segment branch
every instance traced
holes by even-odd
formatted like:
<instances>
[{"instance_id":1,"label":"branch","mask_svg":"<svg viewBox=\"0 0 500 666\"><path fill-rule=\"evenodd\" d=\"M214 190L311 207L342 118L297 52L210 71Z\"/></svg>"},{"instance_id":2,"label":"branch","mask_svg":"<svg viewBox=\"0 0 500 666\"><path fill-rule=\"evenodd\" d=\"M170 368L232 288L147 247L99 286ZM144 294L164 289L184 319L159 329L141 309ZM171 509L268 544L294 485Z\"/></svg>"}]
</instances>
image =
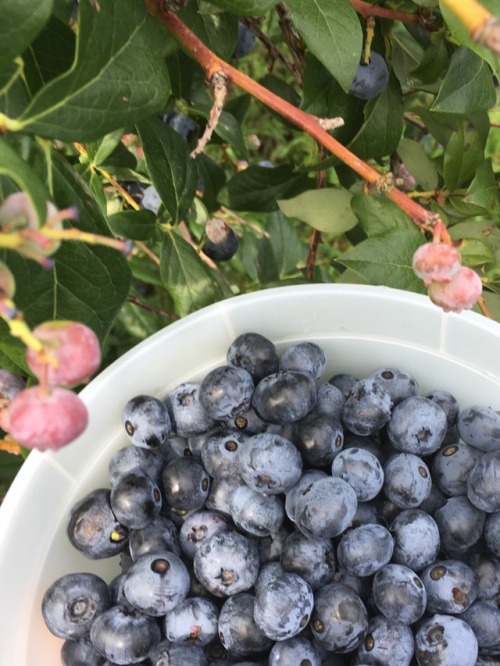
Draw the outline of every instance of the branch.
<instances>
[{"instance_id":1,"label":"branch","mask_svg":"<svg viewBox=\"0 0 500 666\"><path fill-rule=\"evenodd\" d=\"M370 184L393 201L420 227L426 228L437 220L439 216L427 210L412 200L405 194L389 184L385 178L375 169L359 158L323 129L319 119L305 112L279 97L218 57L173 13L164 9L163 0L145 0L146 7L153 15L157 16L204 70L208 81L212 80L213 76L223 74L237 86L245 90L258 100L307 133Z\"/></svg>"},{"instance_id":2,"label":"branch","mask_svg":"<svg viewBox=\"0 0 500 666\"><path fill-rule=\"evenodd\" d=\"M404 23L416 25L426 30L432 30L433 28L428 19L428 15L421 12L410 13L398 11L387 8L376 6L362 0L350 0L352 6L358 14L366 18L378 16L377 17L404 22Z\"/></svg>"}]
</instances>

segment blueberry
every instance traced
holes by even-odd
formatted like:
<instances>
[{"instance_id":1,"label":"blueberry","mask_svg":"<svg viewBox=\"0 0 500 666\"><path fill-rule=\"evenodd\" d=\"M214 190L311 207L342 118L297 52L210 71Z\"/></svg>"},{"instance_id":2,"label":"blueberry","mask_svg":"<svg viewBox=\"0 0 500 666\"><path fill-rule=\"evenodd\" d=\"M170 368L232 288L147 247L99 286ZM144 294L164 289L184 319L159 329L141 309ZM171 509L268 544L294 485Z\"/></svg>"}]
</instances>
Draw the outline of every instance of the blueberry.
<instances>
[{"instance_id":1,"label":"blueberry","mask_svg":"<svg viewBox=\"0 0 500 666\"><path fill-rule=\"evenodd\" d=\"M213 535L205 540L199 547L194 558L194 573L203 586L217 597L223 597L249 590L254 584L259 571L259 564L258 551L255 543L243 535L233 532L222 532Z\"/></svg>"},{"instance_id":2,"label":"blueberry","mask_svg":"<svg viewBox=\"0 0 500 666\"><path fill-rule=\"evenodd\" d=\"M105 666L106 659L92 644L89 639L69 639L65 641L61 649L61 658L62 666Z\"/></svg>"},{"instance_id":3,"label":"blueberry","mask_svg":"<svg viewBox=\"0 0 500 666\"><path fill-rule=\"evenodd\" d=\"M240 58L249 54L253 48L256 40L256 37L252 30L246 26L243 22L239 21L238 24L238 38L233 53L233 58Z\"/></svg>"},{"instance_id":4,"label":"blueberry","mask_svg":"<svg viewBox=\"0 0 500 666\"><path fill-rule=\"evenodd\" d=\"M394 545L393 538L388 530L380 524L369 524L357 527L347 531L342 535L337 548L337 557L341 566L358 576L371 576L391 561Z\"/></svg>"},{"instance_id":5,"label":"blueberry","mask_svg":"<svg viewBox=\"0 0 500 666\"><path fill-rule=\"evenodd\" d=\"M159 551L143 555L137 559L127 571L123 583L123 593L128 603L138 610L150 616L158 617L164 615L185 599L189 591L190 581L188 570L180 558L171 551Z\"/></svg>"},{"instance_id":6,"label":"blueberry","mask_svg":"<svg viewBox=\"0 0 500 666\"><path fill-rule=\"evenodd\" d=\"M498 493L498 479L500 476L500 451L492 451L482 455L472 469L468 479L467 488L467 496L474 506L487 512L492 513L500 510L500 493Z\"/></svg>"},{"instance_id":7,"label":"blueberry","mask_svg":"<svg viewBox=\"0 0 500 666\"><path fill-rule=\"evenodd\" d=\"M456 557L461 559L461 555L477 544L483 533L483 529L485 525L486 515L483 511L475 507L468 499L465 494L447 499L445 504L434 513L434 518L439 529L442 551L449 557Z\"/></svg>"},{"instance_id":8,"label":"blueberry","mask_svg":"<svg viewBox=\"0 0 500 666\"><path fill-rule=\"evenodd\" d=\"M343 417L344 425L353 433L364 436L375 434L388 422L391 416L392 401L389 394L383 386L373 378L366 378L357 381L353 386L344 406Z\"/></svg>"},{"instance_id":9,"label":"blueberry","mask_svg":"<svg viewBox=\"0 0 500 666\"><path fill-rule=\"evenodd\" d=\"M218 633L219 610L215 602L207 598L190 596L166 613L164 620L165 635L168 640L174 643L188 642L193 645L204 646L212 642Z\"/></svg>"},{"instance_id":10,"label":"blueberry","mask_svg":"<svg viewBox=\"0 0 500 666\"><path fill-rule=\"evenodd\" d=\"M313 613L311 619L311 631L317 643L323 648L340 653L351 652L360 646L368 626L368 616L366 608L361 599L352 588L341 583L331 583L324 586L315 593Z\"/></svg>"},{"instance_id":11,"label":"blueberry","mask_svg":"<svg viewBox=\"0 0 500 666\"><path fill-rule=\"evenodd\" d=\"M344 398L344 400L347 399L356 382L359 381L356 377L349 373L337 373L331 377L328 383L334 386L339 390L340 390Z\"/></svg>"},{"instance_id":12,"label":"blueberry","mask_svg":"<svg viewBox=\"0 0 500 666\"><path fill-rule=\"evenodd\" d=\"M472 629L477 639L480 650L484 650L496 655L500 654L500 608L485 601L480 600L473 603L460 615L460 619L466 622Z\"/></svg>"},{"instance_id":13,"label":"blueberry","mask_svg":"<svg viewBox=\"0 0 500 666\"><path fill-rule=\"evenodd\" d=\"M394 406L408 397L416 396L418 393L418 384L415 378L406 371L400 368L390 367L381 367L372 372L369 377L377 380L389 394Z\"/></svg>"},{"instance_id":14,"label":"blueberry","mask_svg":"<svg viewBox=\"0 0 500 666\"><path fill-rule=\"evenodd\" d=\"M466 563L459 560L448 559L444 560L437 560L422 571L421 578L426 590L427 598L427 612L434 613L458 614L466 610L477 598L479 589L477 577L472 569Z\"/></svg>"},{"instance_id":15,"label":"blueberry","mask_svg":"<svg viewBox=\"0 0 500 666\"><path fill-rule=\"evenodd\" d=\"M56 636L66 639L77 639L89 636L91 626L95 619L111 605L111 596L108 586L103 579L92 573L74 573L62 576L52 583L43 596L41 608L44 621L49 630Z\"/></svg>"},{"instance_id":16,"label":"blueberry","mask_svg":"<svg viewBox=\"0 0 500 666\"><path fill-rule=\"evenodd\" d=\"M238 237L232 227L222 219L214 217L207 222L205 229L205 234L207 238L201 247L202 252L215 262L230 260L236 253L238 249L239 243Z\"/></svg>"},{"instance_id":17,"label":"blueberry","mask_svg":"<svg viewBox=\"0 0 500 666\"><path fill-rule=\"evenodd\" d=\"M138 529L146 526L150 519L158 515L162 506L162 496L158 484L145 474L136 470L119 479L117 483L112 487L110 497L110 504L114 514L121 524L130 529Z\"/></svg>"},{"instance_id":18,"label":"blueberry","mask_svg":"<svg viewBox=\"0 0 500 666\"><path fill-rule=\"evenodd\" d=\"M475 666L478 653L478 643L473 631L467 623L456 617L444 614L435 614L421 625L415 635L415 652L419 666Z\"/></svg>"},{"instance_id":19,"label":"blueberry","mask_svg":"<svg viewBox=\"0 0 500 666\"><path fill-rule=\"evenodd\" d=\"M295 636L303 630L309 621L313 607L314 600L312 590L307 582L295 573L286 571L276 563L265 564L255 586L254 620L269 639L280 641Z\"/></svg>"},{"instance_id":20,"label":"blueberry","mask_svg":"<svg viewBox=\"0 0 500 666\"><path fill-rule=\"evenodd\" d=\"M208 666L208 660L202 648L197 645L172 643L167 640L163 640L149 653L147 661L143 666Z\"/></svg>"},{"instance_id":21,"label":"blueberry","mask_svg":"<svg viewBox=\"0 0 500 666\"><path fill-rule=\"evenodd\" d=\"M71 508L67 531L70 543L87 557L91 559L107 558L120 553L128 546L128 529L119 522L112 510L110 502L111 490L98 488L92 491L78 502Z\"/></svg>"},{"instance_id":22,"label":"blueberry","mask_svg":"<svg viewBox=\"0 0 500 666\"><path fill-rule=\"evenodd\" d=\"M498 557L500 557L500 512L496 512L488 515L486 520L484 533L486 545L492 553Z\"/></svg>"},{"instance_id":23,"label":"blueberry","mask_svg":"<svg viewBox=\"0 0 500 666\"><path fill-rule=\"evenodd\" d=\"M92 642L99 652L111 662L118 665L125 665L138 662L146 658L150 652L160 641L161 633L156 619L124 605L117 605L108 609L97 618L91 627L90 636Z\"/></svg>"},{"instance_id":24,"label":"blueberry","mask_svg":"<svg viewBox=\"0 0 500 666\"><path fill-rule=\"evenodd\" d=\"M225 430L219 430L209 435L204 444L201 451L201 460L207 472L213 477L239 469L238 460L238 455L240 448L244 447L249 437L246 433Z\"/></svg>"},{"instance_id":25,"label":"blueberry","mask_svg":"<svg viewBox=\"0 0 500 666\"><path fill-rule=\"evenodd\" d=\"M414 638L411 629L405 624L388 619L382 615L376 615L370 619L366 635L356 653L356 663L373 664L380 666L410 666L414 653Z\"/></svg>"},{"instance_id":26,"label":"blueberry","mask_svg":"<svg viewBox=\"0 0 500 666\"><path fill-rule=\"evenodd\" d=\"M182 515L188 512L198 510L202 508L209 493L210 487L210 477L200 461L192 457L184 457L173 460L164 468L162 476L162 486L166 501L172 510Z\"/></svg>"},{"instance_id":27,"label":"blueberry","mask_svg":"<svg viewBox=\"0 0 500 666\"><path fill-rule=\"evenodd\" d=\"M220 611L218 628L220 640L231 656L249 656L261 654L263 650L269 649L272 643L255 621L254 612L255 599L254 595L247 592L243 592L227 598Z\"/></svg>"},{"instance_id":28,"label":"blueberry","mask_svg":"<svg viewBox=\"0 0 500 666\"><path fill-rule=\"evenodd\" d=\"M288 346L282 354L279 360L279 371L284 372L288 371L301 372L309 375L314 379L319 379L323 373L326 367L327 360L325 352L318 344L311 342L298 342Z\"/></svg>"},{"instance_id":29,"label":"blueberry","mask_svg":"<svg viewBox=\"0 0 500 666\"><path fill-rule=\"evenodd\" d=\"M460 437L464 442L485 452L499 450L500 446L499 442L500 434L500 412L495 410L489 406L475 405L460 411L457 420L457 427Z\"/></svg>"},{"instance_id":30,"label":"blueberry","mask_svg":"<svg viewBox=\"0 0 500 666\"><path fill-rule=\"evenodd\" d=\"M311 641L301 635L280 641L276 642L271 649L269 655L269 666L282 666L286 664L302 666L321 666L322 662L318 651Z\"/></svg>"},{"instance_id":31,"label":"blueberry","mask_svg":"<svg viewBox=\"0 0 500 666\"><path fill-rule=\"evenodd\" d=\"M162 203L161 198L158 192L154 186L150 185L143 190L140 204L142 209L146 209L151 211L155 214L157 214L159 210Z\"/></svg>"},{"instance_id":32,"label":"blueberry","mask_svg":"<svg viewBox=\"0 0 500 666\"><path fill-rule=\"evenodd\" d=\"M497 603L500 598L500 560L490 553L482 552L475 554L467 560L469 565L473 570L478 580L479 591L478 592L478 599L486 601L493 605L497 605Z\"/></svg>"},{"instance_id":33,"label":"blueberry","mask_svg":"<svg viewBox=\"0 0 500 666\"><path fill-rule=\"evenodd\" d=\"M256 491L249 487L244 485L237 488L230 501L230 506L231 516L236 526L242 531L248 534L260 537L269 535L274 533L280 528L283 523L285 514L282 499L275 494L264 494Z\"/></svg>"},{"instance_id":34,"label":"blueberry","mask_svg":"<svg viewBox=\"0 0 500 666\"><path fill-rule=\"evenodd\" d=\"M302 492L306 490L313 480L328 477L325 471L313 469L304 470L299 479L289 490L285 492L285 510L289 519L295 522L296 518L296 503Z\"/></svg>"},{"instance_id":35,"label":"blueberry","mask_svg":"<svg viewBox=\"0 0 500 666\"><path fill-rule=\"evenodd\" d=\"M295 518L298 529L307 536L317 536L329 538L340 535L351 524L357 508L357 500L355 492L348 483L339 478L327 477L323 479L315 480L304 489L296 501Z\"/></svg>"},{"instance_id":36,"label":"blueberry","mask_svg":"<svg viewBox=\"0 0 500 666\"><path fill-rule=\"evenodd\" d=\"M278 371L279 359L278 353L276 347L273 342L261 334L254 332L247 332L236 337L227 350L227 363L247 370L252 376L256 384L267 375Z\"/></svg>"},{"instance_id":37,"label":"blueberry","mask_svg":"<svg viewBox=\"0 0 500 666\"><path fill-rule=\"evenodd\" d=\"M281 561L280 560L286 540L291 532L290 528L285 522L277 531L270 535L259 538L257 543L259 558L261 565L271 562Z\"/></svg>"},{"instance_id":38,"label":"blueberry","mask_svg":"<svg viewBox=\"0 0 500 666\"><path fill-rule=\"evenodd\" d=\"M421 618L426 610L427 596L425 587L420 577L407 566L390 563L385 566L374 574L372 591L374 604L384 616L390 620L403 623L408 625L412 624Z\"/></svg>"},{"instance_id":39,"label":"blueberry","mask_svg":"<svg viewBox=\"0 0 500 666\"><path fill-rule=\"evenodd\" d=\"M112 457L108 466L108 477L112 486L116 484L119 479L131 472L139 471L144 473L158 483L161 477L161 473L165 464L165 459L159 450L151 450L135 446L127 446L118 450Z\"/></svg>"},{"instance_id":40,"label":"blueberry","mask_svg":"<svg viewBox=\"0 0 500 666\"><path fill-rule=\"evenodd\" d=\"M429 455L439 449L447 432L447 421L445 411L435 402L422 396L412 396L401 401L394 408L387 429L387 433L391 442L395 449L421 456Z\"/></svg>"},{"instance_id":41,"label":"blueberry","mask_svg":"<svg viewBox=\"0 0 500 666\"><path fill-rule=\"evenodd\" d=\"M433 481L442 492L449 496L464 495L467 491L467 483L470 472L480 457L482 453L474 447L461 443L443 446L433 457L430 469Z\"/></svg>"},{"instance_id":42,"label":"blueberry","mask_svg":"<svg viewBox=\"0 0 500 666\"><path fill-rule=\"evenodd\" d=\"M161 120L183 137L188 143L192 140L196 134L197 130L197 126L194 120L188 116L174 111L161 115Z\"/></svg>"},{"instance_id":43,"label":"blueberry","mask_svg":"<svg viewBox=\"0 0 500 666\"><path fill-rule=\"evenodd\" d=\"M402 509L417 508L430 494L432 483L430 472L428 467L420 457L410 453L399 453L391 456L384 465L384 481L383 490L387 497Z\"/></svg>"},{"instance_id":44,"label":"blueberry","mask_svg":"<svg viewBox=\"0 0 500 666\"><path fill-rule=\"evenodd\" d=\"M337 560L333 543L330 539L318 537L309 538L296 530L288 535L283 545L280 562L285 571L296 573L308 583L313 591L317 590L323 585L332 581L336 568Z\"/></svg>"},{"instance_id":45,"label":"blueberry","mask_svg":"<svg viewBox=\"0 0 500 666\"><path fill-rule=\"evenodd\" d=\"M257 413L263 420L273 424L288 424L299 420L311 411L315 404L317 396L317 384L310 376L303 373L287 371L269 374L260 381L255 388L252 404Z\"/></svg>"},{"instance_id":46,"label":"blueberry","mask_svg":"<svg viewBox=\"0 0 500 666\"><path fill-rule=\"evenodd\" d=\"M179 538L177 529L173 522L164 515L159 515L152 518L144 527L130 530L129 537L129 549L131 557L134 561L144 554L159 551L169 550L178 555L180 554Z\"/></svg>"},{"instance_id":47,"label":"blueberry","mask_svg":"<svg viewBox=\"0 0 500 666\"><path fill-rule=\"evenodd\" d=\"M165 404L161 401L151 396L141 395L133 398L127 403L122 412L122 423L130 440L134 445L148 449L158 448L162 444L166 442L172 426L169 413Z\"/></svg>"},{"instance_id":48,"label":"blueberry","mask_svg":"<svg viewBox=\"0 0 500 666\"><path fill-rule=\"evenodd\" d=\"M314 408L309 414L295 424L294 441L302 456L304 462L308 465L314 467L327 467L331 465L335 457L341 452L344 441L344 435L341 423L337 420L326 414L318 414Z\"/></svg>"},{"instance_id":49,"label":"blueberry","mask_svg":"<svg viewBox=\"0 0 500 666\"><path fill-rule=\"evenodd\" d=\"M299 451L287 438L269 433L262 433L250 437L238 453L238 462L240 474L248 486L259 493L277 494L285 492L291 488L300 478L303 464Z\"/></svg>"},{"instance_id":50,"label":"blueberry","mask_svg":"<svg viewBox=\"0 0 500 666\"><path fill-rule=\"evenodd\" d=\"M370 60L368 64L361 62L358 68L354 79L349 91L350 94L363 100L368 100L380 94L386 88L389 78L389 73L384 58L378 53L371 51Z\"/></svg>"},{"instance_id":51,"label":"blueberry","mask_svg":"<svg viewBox=\"0 0 500 666\"><path fill-rule=\"evenodd\" d=\"M209 495L205 503L205 508L211 510L216 511L224 516L231 518L231 513L230 504L231 498L237 488L245 483L241 475L237 472L232 471L213 478L212 481Z\"/></svg>"},{"instance_id":52,"label":"blueberry","mask_svg":"<svg viewBox=\"0 0 500 666\"><path fill-rule=\"evenodd\" d=\"M208 373L203 380L200 389L200 401L205 411L211 419L232 418L248 410L251 406L254 389L254 384L251 374L242 368L226 365L216 368Z\"/></svg>"},{"instance_id":53,"label":"blueberry","mask_svg":"<svg viewBox=\"0 0 500 666\"><path fill-rule=\"evenodd\" d=\"M203 433L212 428L215 424L214 420L205 412L200 400L200 391L201 385L197 382L183 382L169 392L168 399L173 417L175 430L178 435L185 437L198 434Z\"/></svg>"},{"instance_id":54,"label":"blueberry","mask_svg":"<svg viewBox=\"0 0 500 666\"><path fill-rule=\"evenodd\" d=\"M408 509L402 511L395 517L390 526L390 530L394 538L393 562L404 565L418 572L436 560L440 549L440 536L438 527L433 517L420 509Z\"/></svg>"},{"instance_id":55,"label":"blueberry","mask_svg":"<svg viewBox=\"0 0 500 666\"><path fill-rule=\"evenodd\" d=\"M367 450L354 447L342 451L334 458L331 470L332 476L340 478L349 483L354 490L359 502L366 502L375 498L383 487L384 479L384 471L378 459L371 453Z\"/></svg>"},{"instance_id":56,"label":"blueberry","mask_svg":"<svg viewBox=\"0 0 500 666\"><path fill-rule=\"evenodd\" d=\"M179 540L182 551L188 558L193 559L199 547L206 539L215 534L221 532L225 532L229 530L229 525L227 519L217 512L204 509L193 513L184 520L179 531Z\"/></svg>"}]
</instances>

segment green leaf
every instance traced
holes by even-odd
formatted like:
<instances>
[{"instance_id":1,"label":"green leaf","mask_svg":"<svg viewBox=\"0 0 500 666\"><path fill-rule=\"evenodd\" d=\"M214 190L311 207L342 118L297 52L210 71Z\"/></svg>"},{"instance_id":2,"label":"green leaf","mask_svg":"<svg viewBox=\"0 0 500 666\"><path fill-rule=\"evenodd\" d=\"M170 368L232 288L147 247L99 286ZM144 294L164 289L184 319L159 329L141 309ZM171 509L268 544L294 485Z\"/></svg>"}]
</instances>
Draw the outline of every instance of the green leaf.
<instances>
[{"instance_id":1,"label":"green leaf","mask_svg":"<svg viewBox=\"0 0 500 666\"><path fill-rule=\"evenodd\" d=\"M221 13L212 14L199 12L199 2L191 0L188 4L179 11L179 18L215 53L224 60L230 60L238 37L238 18L233 15Z\"/></svg>"},{"instance_id":2,"label":"green leaf","mask_svg":"<svg viewBox=\"0 0 500 666\"><path fill-rule=\"evenodd\" d=\"M184 139L174 130L164 124L156 116L138 123L137 128L144 150L147 167L153 183L159 194L161 199L174 222L181 220L187 212L196 193L197 170L194 161L190 158L188 147Z\"/></svg>"},{"instance_id":3,"label":"green leaf","mask_svg":"<svg viewBox=\"0 0 500 666\"><path fill-rule=\"evenodd\" d=\"M456 128L451 134L444 153L443 174L447 189L451 192L469 181L474 175L477 168L484 160L484 152L487 136L487 113L481 113L469 118L458 118Z\"/></svg>"},{"instance_id":4,"label":"green leaf","mask_svg":"<svg viewBox=\"0 0 500 666\"><path fill-rule=\"evenodd\" d=\"M477 169L473 180L463 200L467 203L475 205L485 212L491 215L498 215L500 206L498 188L492 166L491 159L487 159Z\"/></svg>"},{"instance_id":5,"label":"green leaf","mask_svg":"<svg viewBox=\"0 0 500 666\"><path fill-rule=\"evenodd\" d=\"M0 33L0 62L7 62L23 52L42 29L52 12L53 0L38 0L34 3L30 0L3 0L1 10Z\"/></svg>"},{"instance_id":6,"label":"green leaf","mask_svg":"<svg viewBox=\"0 0 500 666\"><path fill-rule=\"evenodd\" d=\"M351 208L354 214L357 218L366 234L370 236L383 233L391 229L411 230L415 227L413 223L409 218L397 205L385 197L365 194L355 194L351 201Z\"/></svg>"},{"instance_id":7,"label":"green leaf","mask_svg":"<svg viewBox=\"0 0 500 666\"><path fill-rule=\"evenodd\" d=\"M419 142L406 138L402 138L397 148L397 151L402 161L419 186L425 191L433 190L437 188L439 183L439 176L433 162L427 155L423 146Z\"/></svg>"},{"instance_id":8,"label":"green leaf","mask_svg":"<svg viewBox=\"0 0 500 666\"><path fill-rule=\"evenodd\" d=\"M424 293L425 289L422 281L415 274L412 268L412 258L415 251L422 243L423 238L421 233L415 229L402 229L396 228L369 238L361 242L353 249L338 258L337 262L349 268L371 284L388 286L406 290Z\"/></svg>"},{"instance_id":9,"label":"green leaf","mask_svg":"<svg viewBox=\"0 0 500 666\"><path fill-rule=\"evenodd\" d=\"M363 36L359 19L349 0L337 0L333 3L329 0L287 0L286 5L289 10L294 25L312 53L320 60L339 83L345 92L349 90L357 70L361 56Z\"/></svg>"},{"instance_id":10,"label":"green leaf","mask_svg":"<svg viewBox=\"0 0 500 666\"><path fill-rule=\"evenodd\" d=\"M431 46L425 51L422 58L419 63L411 72L411 76L417 79L423 83L433 83L442 73L448 67L449 55L444 40L440 40L439 43Z\"/></svg>"},{"instance_id":11,"label":"green leaf","mask_svg":"<svg viewBox=\"0 0 500 666\"><path fill-rule=\"evenodd\" d=\"M277 269L279 279L282 279L293 274L296 274L300 265L304 265L307 253L307 248L301 241L297 231L294 227L281 211L275 211L269 215L266 224L266 229L269 233L269 240L273 253L273 264Z\"/></svg>"},{"instance_id":12,"label":"green leaf","mask_svg":"<svg viewBox=\"0 0 500 666\"><path fill-rule=\"evenodd\" d=\"M86 147L89 163L95 166L103 165L107 159L120 144L123 134L123 130L120 129L112 133L108 134L98 141L86 143Z\"/></svg>"},{"instance_id":13,"label":"green leaf","mask_svg":"<svg viewBox=\"0 0 500 666\"><path fill-rule=\"evenodd\" d=\"M494 261L495 257L494 253L486 243L480 240L468 238L464 238L458 247L462 258L462 264L468 266L473 267Z\"/></svg>"},{"instance_id":14,"label":"green leaf","mask_svg":"<svg viewBox=\"0 0 500 666\"><path fill-rule=\"evenodd\" d=\"M219 293L211 277L209 270L191 246L175 232L165 233L161 249L160 262L160 275L163 284L174 301L176 311L180 316L184 316L198 309L216 301Z\"/></svg>"},{"instance_id":15,"label":"green leaf","mask_svg":"<svg viewBox=\"0 0 500 666\"><path fill-rule=\"evenodd\" d=\"M307 174L296 173L290 165L282 165L275 168L269 168L258 166L251 166L233 176L219 194L219 202L234 210L245 210L257 212L270 212L278 209L277 200L287 198L294 195L303 190L307 182Z\"/></svg>"},{"instance_id":16,"label":"green leaf","mask_svg":"<svg viewBox=\"0 0 500 666\"><path fill-rule=\"evenodd\" d=\"M467 27L452 13L444 3L439 1L440 11L447 26L452 36L457 43L469 48L488 63L489 63L493 70L498 76L500 73L500 57L492 52L488 47L477 44L472 38ZM481 0L481 4L489 10L496 16L500 15L500 0Z\"/></svg>"},{"instance_id":17,"label":"green leaf","mask_svg":"<svg viewBox=\"0 0 500 666\"><path fill-rule=\"evenodd\" d=\"M387 155L394 151L400 142L404 124L404 111L402 94L399 82L395 76L391 74L388 85L380 95L366 104L364 112L365 122L349 145L350 150L363 159L371 158L376 159Z\"/></svg>"},{"instance_id":18,"label":"green leaf","mask_svg":"<svg viewBox=\"0 0 500 666\"><path fill-rule=\"evenodd\" d=\"M168 82L163 54L164 32L160 23L147 12L144 4L135 0L120 0L120 2L101 2L99 11L88 1L80 3L79 28L75 60L71 69L42 88L21 116L13 124L12 128L66 141L92 141L113 130L136 121L162 108L166 101Z\"/></svg>"},{"instance_id":19,"label":"green leaf","mask_svg":"<svg viewBox=\"0 0 500 666\"><path fill-rule=\"evenodd\" d=\"M279 0L210 0L210 4L237 15L250 16L260 16L274 7L278 4Z\"/></svg>"},{"instance_id":20,"label":"green leaf","mask_svg":"<svg viewBox=\"0 0 500 666\"><path fill-rule=\"evenodd\" d=\"M461 47L453 53L449 67L438 94L431 108L434 111L458 114L460 115L482 110L487 110L494 106L496 99L496 93L490 69L484 60L465 47Z\"/></svg>"},{"instance_id":21,"label":"green leaf","mask_svg":"<svg viewBox=\"0 0 500 666\"><path fill-rule=\"evenodd\" d=\"M154 239L157 234L158 228L156 217L152 211L143 209L145 210L122 211L113 214L108 217L108 223L115 236L135 240L141 240L141 241Z\"/></svg>"},{"instance_id":22,"label":"green leaf","mask_svg":"<svg viewBox=\"0 0 500 666\"><path fill-rule=\"evenodd\" d=\"M453 225L449 227L450 238L454 241L460 241L464 239L474 239L482 241L487 244L492 252L496 252L500 250L500 229L493 221L479 220L468 220Z\"/></svg>"},{"instance_id":23,"label":"green leaf","mask_svg":"<svg viewBox=\"0 0 500 666\"><path fill-rule=\"evenodd\" d=\"M20 190L24 191L30 199L34 208L38 215L40 225L45 221L47 213L47 202L49 198L47 190L36 173L31 168L4 139L0 138L0 175L7 176L15 182Z\"/></svg>"},{"instance_id":24,"label":"green leaf","mask_svg":"<svg viewBox=\"0 0 500 666\"><path fill-rule=\"evenodd\" d=\"M209 211L215 211L218 207L217 196L226 182L226 176L223 168L202 152L195 160L198 173L198 177L201 182L202 195L201 196L203 202Z\"/></svg>"},{"instance_id":25,"label":"green leaf","mask_svg":"<svg viewBox=\"0 0 500 666\"><path fill-rule=\"evenodd\" d=\"M24 61L24 74L28 83L31 96L33 96L47 83L66 72L71 66L74 59L76 38L74 33L69 26L52 15L48 22L23 55Z\"/></svg>"},{"instance_id":26,"label":"green leaf","mask_svg":"<svg viewBox=\"0 0 500 666\"><path fill-rule=\"evenodd\" d=\"M278 200L278 204L282 212L289 217L293 217L303 221L312 227L322 232L335 235L339 235L353 228L358 222L356 216L352 213L350 205L352 194L344 189L324 188L326 189L309 190L291 199L285 200Z\"/></svg>"}]
</instances>

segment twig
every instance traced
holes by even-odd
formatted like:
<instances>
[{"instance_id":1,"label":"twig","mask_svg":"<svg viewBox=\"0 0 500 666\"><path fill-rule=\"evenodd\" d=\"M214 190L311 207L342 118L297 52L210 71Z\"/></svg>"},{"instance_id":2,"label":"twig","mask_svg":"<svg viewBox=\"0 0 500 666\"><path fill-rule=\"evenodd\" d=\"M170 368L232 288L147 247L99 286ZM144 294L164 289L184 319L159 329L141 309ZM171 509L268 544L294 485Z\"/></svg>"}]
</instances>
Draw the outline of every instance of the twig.
<instances>
[{"instance_id":1,"label":"twig","mask_svg":"<svg viewBox=\"0 0 500 666\"><path fill-rule=\"evenodd\" d=\"M146 303L141 300L137 297L132 295L127 295L127 301L147 311L160 316L166 318L170 320L176 320L180 319L179 315L172 312L167 312L161 309Z\"/></svg>"},{"instance_id":2,"label":"twig","mask_svg":"<svg viewBox=\"0 0 500 666\"><path fill-rule=\"evenodd\" d=\"M471 36L474 41L479 44L488 47L495 55L500 55L500 19L496 17L484 6L476 0L442 0L442 4L449 9L464 26L468 29Z\"/></svg>"}]
</instances>

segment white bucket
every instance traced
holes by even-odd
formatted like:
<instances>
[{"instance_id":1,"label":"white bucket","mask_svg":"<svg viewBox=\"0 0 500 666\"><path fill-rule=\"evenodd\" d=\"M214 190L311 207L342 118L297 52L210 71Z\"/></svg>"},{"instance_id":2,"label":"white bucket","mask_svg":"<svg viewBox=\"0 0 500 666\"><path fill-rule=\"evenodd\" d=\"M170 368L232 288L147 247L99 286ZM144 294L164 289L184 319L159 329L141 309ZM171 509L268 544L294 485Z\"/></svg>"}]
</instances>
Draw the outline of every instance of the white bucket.
<instances>
[{"instance_id":1,"label":"white bucket","mask_svg":"<svg viewBox=\"0 0 500 666\"><path fill-rule=\"evenodd\" d=\"M77 441L55 453L32 452L14 481L0 509L0 666L56 666L60 661L61 640L51 635L41 618L40 603L47 588L57 577L72 571L92 571L109 581L120 571L116 560L90 561L72 547L65 534L70 507L93 488L108 487L107 465L115 451L129 443L121 429L121 409L132 396L143 393L162 397L177 384L188 379L201 379L211 368L225 363L225 352L234 338L244 331L256 331L275 341L280 351L295 340L312 340L324 346L329 362L323 379L342 371L362 376L383 365L399 366L416 376L422 393L434 389L450 390L463 407L484 403L500 409L500 325L474 313L445 314L424 296L383 287L321 284L275 288L225 300L182 319L145 340L96 377L81 393L90 413L89 427Z\"/></svg>"}]
</instances>

